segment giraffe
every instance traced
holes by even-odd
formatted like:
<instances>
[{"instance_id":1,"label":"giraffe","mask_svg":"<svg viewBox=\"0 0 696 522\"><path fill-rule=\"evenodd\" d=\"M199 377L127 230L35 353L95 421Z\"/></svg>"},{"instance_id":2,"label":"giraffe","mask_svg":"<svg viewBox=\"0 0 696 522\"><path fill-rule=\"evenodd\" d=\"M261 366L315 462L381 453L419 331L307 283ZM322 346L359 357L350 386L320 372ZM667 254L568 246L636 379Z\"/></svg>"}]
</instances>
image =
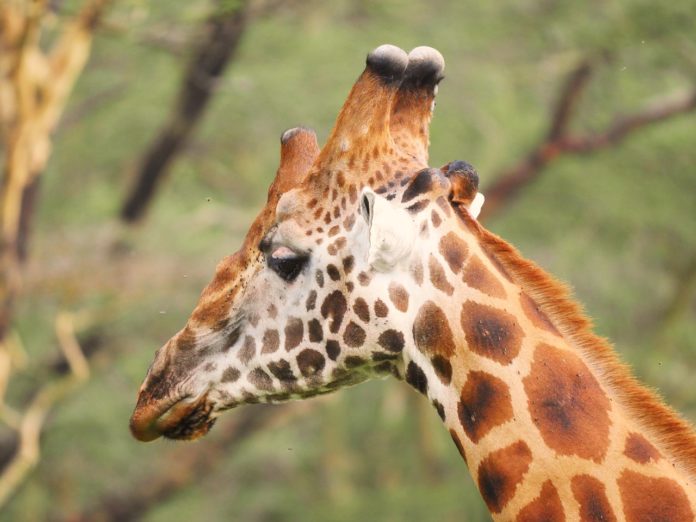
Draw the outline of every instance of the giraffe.
<instances>
[{"instance_id":1,"label":"giraffe","mask_svg":"<svg viewBox=\"0 0 696 522\"><path fill-rule=\"evenodd\" d=\"M593 333L591 324L563 286L502 239L485 229L476 219L483 200L474 167L460 160L435 169L428 166L429 128L437 85L443 77L444 60L437 50L420 46L409 53L387 44L369 53L365 68L352 89L322 150L311 130L297 127L282 134L280 164L265 206L252 225L239 251L221 261L184 328L159 349L140 389L129 427L138 440L193 439L206 435L221 412L245 404L309 398L376 377L395 376L427 397L448 429L494 520L693 521L696 511L696 432L648 389L638 383L607 342Z\"/></svg>"}]
</instances>

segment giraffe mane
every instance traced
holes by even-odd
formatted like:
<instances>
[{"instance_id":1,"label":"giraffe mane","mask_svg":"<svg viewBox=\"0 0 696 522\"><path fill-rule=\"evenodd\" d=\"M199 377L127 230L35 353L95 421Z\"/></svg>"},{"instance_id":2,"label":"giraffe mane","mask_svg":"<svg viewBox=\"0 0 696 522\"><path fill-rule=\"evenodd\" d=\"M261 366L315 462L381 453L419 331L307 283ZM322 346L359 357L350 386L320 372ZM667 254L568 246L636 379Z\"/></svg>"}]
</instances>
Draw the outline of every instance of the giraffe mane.
<instances>
[{"instance_id":1,"label":"giraffe mane","mask_svg":"<svg viewBox=\"0 0 696 522\"><path fill-rule=\"evenodd\" d=\"M466 212L456 207L466 226L478 239L485 252L497 262L507 275L527 293L564 337L578 349L587 362L598 372L601 382L611 390L621 406L649 433L654 436L661 449L680 463L691 478L696 479L696 432L691 424L685 420L673 409L664 403L656 391L650 389L636 379L629 366L620 359L610 342L593 331L593 322L587 317L582 308L573 298L569 287L555 279L535 263L524 258L517 249L495 234L484 228Z\"/></svg>"}]
</instances>

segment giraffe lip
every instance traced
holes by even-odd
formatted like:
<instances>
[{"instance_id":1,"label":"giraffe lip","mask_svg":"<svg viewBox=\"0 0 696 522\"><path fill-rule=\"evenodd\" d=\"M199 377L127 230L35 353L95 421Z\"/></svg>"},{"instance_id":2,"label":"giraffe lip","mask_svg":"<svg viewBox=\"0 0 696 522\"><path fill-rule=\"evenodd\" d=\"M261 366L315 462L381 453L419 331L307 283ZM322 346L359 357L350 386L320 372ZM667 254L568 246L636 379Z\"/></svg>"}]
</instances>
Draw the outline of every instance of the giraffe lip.
<instances>
[{"instance_id":1,"label":"giraffe lip","mask_svg":"<svg viewBox=\"0 0 696 522\"><path fill-rule=\"evenodd\" d=\"M206 434L216 420L209 417L213 409L213 404L209 401L207 393L195 398L187 396L173 401L154 403L138 404L130 419L130 431L136 439L143 442L153 441L163 436L170 439L191 440L198 438Z\"/></svg>"}]
</instances>

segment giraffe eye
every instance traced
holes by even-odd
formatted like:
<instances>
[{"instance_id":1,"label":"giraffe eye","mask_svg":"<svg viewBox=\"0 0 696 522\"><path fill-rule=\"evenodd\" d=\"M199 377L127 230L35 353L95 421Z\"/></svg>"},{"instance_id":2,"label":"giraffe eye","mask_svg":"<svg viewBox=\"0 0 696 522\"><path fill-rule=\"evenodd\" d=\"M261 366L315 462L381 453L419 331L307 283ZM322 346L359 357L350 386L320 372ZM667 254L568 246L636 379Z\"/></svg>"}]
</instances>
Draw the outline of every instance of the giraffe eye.
<instances>
[{"instance_id":1,"label":"giraffe eye","mask_svg":"<svg viewBox=\"0 0 696 522\"><path fill-rule=\"evenodd\" d=\"M281 246L274 250L271 255L267 256L267 265L279 276L285 281L290 282L297 278L309 259L307 255L297 253L287 247Z\"/></svg>"}]
</instances>

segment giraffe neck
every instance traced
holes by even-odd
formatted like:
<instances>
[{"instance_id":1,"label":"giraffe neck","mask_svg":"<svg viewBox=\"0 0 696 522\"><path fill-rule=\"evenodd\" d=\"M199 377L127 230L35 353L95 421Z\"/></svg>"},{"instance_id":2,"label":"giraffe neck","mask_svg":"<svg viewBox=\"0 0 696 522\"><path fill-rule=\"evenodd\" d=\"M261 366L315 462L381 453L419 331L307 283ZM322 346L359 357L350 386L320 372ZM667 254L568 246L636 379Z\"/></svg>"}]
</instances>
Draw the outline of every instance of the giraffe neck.
<instances>
[{"instance_id":1,"label":"giraffe neck","mask_svg":"<svg viewBox=\"0 0 696 522\"><path fill-rule=\"evenodd\" d=\"M494 518L499 520L693 520L696 513L696 483L694 479L696 439L689 427L634 380L603 340L592 335L587 322L557 283L522 257L511 247L463 215L465 225L473 234L448 234L441 239L438 249L444 264L431 255L429 270L433 286L447 296L422 303L413 326L416 348L406 355L405 379L428 396L444 421ZM446 264L455 275L443 282Z\"/></svg>"}]
</instances>

